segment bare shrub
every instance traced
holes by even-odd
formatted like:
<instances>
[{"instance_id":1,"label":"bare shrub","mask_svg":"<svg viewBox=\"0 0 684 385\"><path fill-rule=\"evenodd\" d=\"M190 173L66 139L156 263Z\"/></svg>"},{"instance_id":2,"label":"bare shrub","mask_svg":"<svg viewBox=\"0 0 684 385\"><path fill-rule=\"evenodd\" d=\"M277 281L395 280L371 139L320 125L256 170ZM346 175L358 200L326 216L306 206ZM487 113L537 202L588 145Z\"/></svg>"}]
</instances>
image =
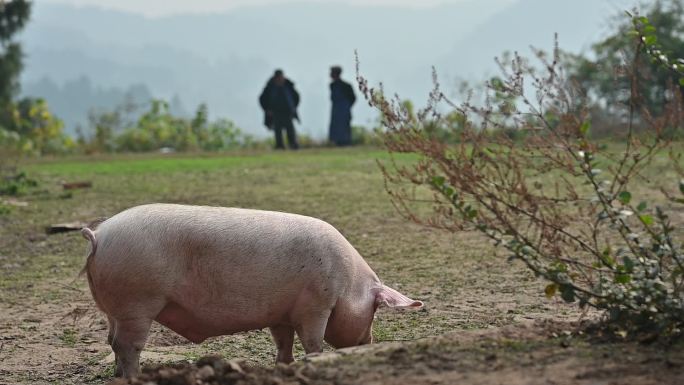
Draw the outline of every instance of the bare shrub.
<instances>
[{"instance_id":1,"label":"bare shrub","mask_svg":"<svg viewBox=\"0 0 684 385\"><path fill-rule=\"evenodd\" d=\"M436 76L427 107L413 115L398 100L385 97L382 88L372 88L366 79L358 74L359 87L369 103L383 113L384 144L394 156L392 161L380 164L392 202L403 216L421 224L449 231L478 230L509 253L509 260L520 261L538 276L550 281L544 292L549 297L557 295L566 301L603 310L623 331L641 331L656 335L678 333L684 322L684 251L668 213L670 206L684 202L670 191L671 200L663 206L655 205L652 192L657 191L644 169L670 144L662 134L674 126L681 128L684 121L681 94L674 85L662 114L653 117L640 101L638 89L640 55L650 54L643 18L635 18L635 56L626 59L618 72L628 79L628 104L616 106L624 111L620 120L626 139L618 142L602 143L590 139L591 115L582 91L565 76L557 45L552 55L534 49L535 66L516 53L509 62L500 63L502 76L486 84L487 98L481 107L467 100L460 104L450 102L441 91ZM443 110L444 105L459 116L458 143L448 144L431 134L431 127L445 126ZM672 168L671 189L678 184L684 195L684 187ZM648 131L635 134L634 127L637 120ZM426 200L433 210L423 210Z\"/></svg>"}]
</instances>

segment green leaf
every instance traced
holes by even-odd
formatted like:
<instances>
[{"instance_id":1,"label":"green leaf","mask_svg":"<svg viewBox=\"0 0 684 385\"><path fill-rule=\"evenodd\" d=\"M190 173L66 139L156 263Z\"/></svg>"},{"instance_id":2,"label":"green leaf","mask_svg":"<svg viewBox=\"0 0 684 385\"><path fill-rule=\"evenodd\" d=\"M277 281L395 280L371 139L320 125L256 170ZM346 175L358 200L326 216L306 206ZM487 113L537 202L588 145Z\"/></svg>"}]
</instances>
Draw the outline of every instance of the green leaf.
<instances>
[{"instance_id":1,"label":"green leaf","mask_svg":"<svg viewBox=\"0 0 684 385\"><path fill-rule=\"evenodd\" d=\"M679 82L680 86L684 86L684 77L683 77L679 79Z\"/></svg>"},{"instance_id":2,"label":"green leaf","mask_svg":"<svg viewBox=\"0 0 684 385\"><path fill-rule=\"evenodd\" d=\"M544 291L547 298L549 299L553 297L556 293L558 289L558 284L554 283L550 283L552 284L547 285Z\"/></svg>"},{"instance_id":3,"label":"green leaf","mask_svg":"<svg viewBox=\"0 0 684 385\"><path fill-rule=\"evenodd\" d=\"M644 37L644 43L647 45L652 46L656 44L657 42L657 37L654 35L649 35Z\"/></svg>"},{"instance_id":4,"label":"green leaf","mask_svg":"<svg viewBox=\"0 0 684 385\"><path fill-rule=\"evenodd\" d=\"M609 245L603 251L602 253L603 261L606 265L612 268L615 264L615 260L611 257L612 251Z\"/></svg>"},{"instance_id":5,"label":"green leaf","mask_svg":"<svg viewBox=\"0 0 684 385\"><path fill-rule=\"evenodd\" d=\"M627 274L617 274L615 277L615 281L616 283L625 284L630 282L632 278L631 279L631 275Z\"/></svg>"},{"instance_id":6,"label":"green leaf","mask_svg":"<svg viewBox=\"0 0 684 385\"><path fill-rule=\"evenodd\" d=\"M655 27L651 25L648 25L644 27L643 32L646 35L651 35L656 33L656 29Z\"/></svg>"},{"instance_id":7,"label":"green leaf","mask_svg":"<svg viewBox=\"0 0 684 385\"><path fill-rule=\"evenodd\" d=\"M647 203L644 201L641 201L637 207L637 211L644 211L647 207Z\"/></svg>"},{"instance_id":8,"label":"green leaf","mask_svg":"<svg viewBox=\"0 0 684 385\"><path fill-rule=\"evenodd\" d=\"M631 258L627 257L624 257L623 260L624 267L627 272L632 272L634 267L634 263Z\"/></svg>"},{"instance_id":9,"label":"green leaf","mask_svg":"<svg viewBox=\"0 0 684 385\"><path fill-rule=\"evenodd\" d=\"M561 293L561 297L564 301L569 303L574 302L575 298L575 292L573 287L569 285L563 285L560 287Z\"/></svg>"},{"instance_id":10,"label":"green leaf","mask_svg":"<svg viewBox=\"0 0 684 385\"><path fill-rule=\"evenodd\" d=\"M446 180L445 177L441 176L434 176L432 179L432 184L437 187L442 187Z\"/></svg>"},{"instance_id":11,"label":"green leaf","mask_svg":"<svg viewBox=\"0 0 684 385\"><path fill-rule=\"evenodd\" d=\"M630 192L626 191L622 191L618 196L618 200L624 205L626 205L630 203L632 196Z\"/></svg>"},{"instance_id":12,"label":"green leaf","mask_svg":"<svg viewBox=\"0 0 684 385\"><path fill-rule=\"evenodd\" d=\"M579 131L582 136L586 136L590 129L591 125L590 121L585 121L580 127Z\"/></svg>"},{"instance_id":13,"label":"green leaf","mask_svg":"<svg viewBox=\"0 0 684 385\"><path fill-rule=\"evenodd\" d=\"M644 225L649 226L653 224L654 222L654 220L652 216L648 215L640 215L639 218Z\"/></svg>"}]
</instances>

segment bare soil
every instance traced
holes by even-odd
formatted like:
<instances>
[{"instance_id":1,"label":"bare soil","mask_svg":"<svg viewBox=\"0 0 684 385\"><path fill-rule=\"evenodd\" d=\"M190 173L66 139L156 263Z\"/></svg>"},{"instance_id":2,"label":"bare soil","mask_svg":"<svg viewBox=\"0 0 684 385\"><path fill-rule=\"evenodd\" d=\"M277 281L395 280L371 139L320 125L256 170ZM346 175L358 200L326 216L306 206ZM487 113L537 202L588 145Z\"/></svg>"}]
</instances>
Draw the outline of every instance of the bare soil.
<instances>
[{"instance_id":1,"label":"bare soil","mask_svg":"<svg viewBox=\"0 0 684 385\"><path fill-rule=\"evenodd\" d=\"M278 365L274 367L254 366L239 360L226 361L220 357L204 357L194 364L182 363L160 367L148 367L140 377L132 380L115 379L109 385L132 385L251 384L426 384L505 384L509 385L538 384L575 385L588 384L681 384L684 379L684 346L642 345L614 341L607 343L590 343L591 337L579 333L581 325L544 322L527 322L518 325L483 331L463 331L407 343L386 343L308 356L301 362L290 365Z\"/></svg>"}]
</instances>

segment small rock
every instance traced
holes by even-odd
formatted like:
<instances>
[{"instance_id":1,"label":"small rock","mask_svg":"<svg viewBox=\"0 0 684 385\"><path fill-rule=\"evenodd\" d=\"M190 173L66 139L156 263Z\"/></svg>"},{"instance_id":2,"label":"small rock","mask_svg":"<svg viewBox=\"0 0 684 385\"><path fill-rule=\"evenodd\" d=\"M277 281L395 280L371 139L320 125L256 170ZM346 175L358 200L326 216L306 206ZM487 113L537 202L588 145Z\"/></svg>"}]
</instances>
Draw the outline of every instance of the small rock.
<instances>
[{"instance_id":1,"label":"small rock","mask_svg":"<svg viewBox=\"0 0 684 385\"><path fill-rule=\"evenodd\" d=\"M243 374L245 373L241 367L240 365L241 361L237 360L230 360L229 362L228 360L228 365L231 370L238 373Z\"/></svg>"},{"instance_id":2,"label":"small rock","mask_svg":"<svg viewBox=\"0 0 684 385\"><path fill-rule=\"evenodd\" d=\"M677 368L683 365L682 364L681 362L674 361L670 358L668 358L665 362L668 368Z\"/></svg>"},{"instance_id":3,"label":"small rock","mask_svg":"<svg viewBox=\"0 0 684 385\"><path fill-rule=\"evenodd\" d=\"M165 379L170 378L174 375L176 371L172 369L168 368L164 368L164 369L159 370L158 374L160 378Z\"/></svg>"},{"instance_id":4,"label":"small rock","mask_svg":"<svg viewBox=\"0 0 684 385\"><path fill-rule=\"evenodd\" d=\"M206 380L211 378L215 376L215 372L212 366L208 365L205 365L198 369L196 373L197 377L203 380Z\"/></svg>"},{"instance_id":5,"label":"small rock","mask_svg":"<svg viewBox=\"0 0 684 385\"><path fill-rule=\"evenodd\" d=\"M215 374L220 375L224 373L226 365L227 365L225 361L222 357L214 355L206 356L199 359L195 364L197 368L208 365L214 369Z\"/></svg>"},{"instance_id":6,"label":"small rock","mask_svg":"<svg viewBox=\"0 0 684 385\"><path fill-rule=\"evenodd\" d=\"M19 201L15 199L9 199L7 200L3 200L2 202L3 204L18 207L26 207L30 204L28 202L20 201Z\"/></svg>"},{"instance_id":7,"label":"small rock","mask_svg":"<svg viewBox=\"0 0 684 385\"><path fill-rule=\"evenodd\" d=\"M276 370L283 375L288 376L293 376L294 374L294 369L291 365L280 362L276 364Z\"/></svg>"}]
</instances>

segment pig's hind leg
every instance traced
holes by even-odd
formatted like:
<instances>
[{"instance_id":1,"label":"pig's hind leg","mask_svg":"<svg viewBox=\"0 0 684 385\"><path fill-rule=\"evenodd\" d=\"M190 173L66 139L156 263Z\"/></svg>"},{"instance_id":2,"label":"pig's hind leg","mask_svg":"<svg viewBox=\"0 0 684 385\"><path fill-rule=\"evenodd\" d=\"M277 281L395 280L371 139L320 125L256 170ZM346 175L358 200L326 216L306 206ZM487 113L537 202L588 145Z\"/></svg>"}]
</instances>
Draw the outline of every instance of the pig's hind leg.
<instances>
[{"instance_id":1,"label":"pig's hind leg","mask_svg":"<svg viewBox=\"0 0 684 385\"><path fill-rule=\"evenodd\" d=\"M113 344L116 328L116 322L114 318L109 315L107 315L108 326L108 330L107 343L112 349L114 352ZM114 375L117 377L123 377L122 366L119 360L119 355L115 353L115 371Z\"/></svg>"},{"instance_id":2,"label":"pig's hind leg","mask_svg":"<svg viewBox=\"0 0 684 385\"><path fill-rule=\"evenodd\" d=\"M286 325L280 325L269 328L277 348L276 363L290 363L294 361L293 353L294 333L294 328Z\"/></svg>"},{"instance_id":3,"label":"pig's hind leg","mask_svg":"<svg viewBox=\"0 0 684 385\"><path fill-rule=\"evenodd\" d=\"M120 319L115 319L115 330L111 345L116 357L116 370L115 375L119 377L125 377L129 378L136 375L140 372L139 363L140 354L146 342L152 322L152 318L143 317L138 318Z\"/></svg>"}]
</instances>

